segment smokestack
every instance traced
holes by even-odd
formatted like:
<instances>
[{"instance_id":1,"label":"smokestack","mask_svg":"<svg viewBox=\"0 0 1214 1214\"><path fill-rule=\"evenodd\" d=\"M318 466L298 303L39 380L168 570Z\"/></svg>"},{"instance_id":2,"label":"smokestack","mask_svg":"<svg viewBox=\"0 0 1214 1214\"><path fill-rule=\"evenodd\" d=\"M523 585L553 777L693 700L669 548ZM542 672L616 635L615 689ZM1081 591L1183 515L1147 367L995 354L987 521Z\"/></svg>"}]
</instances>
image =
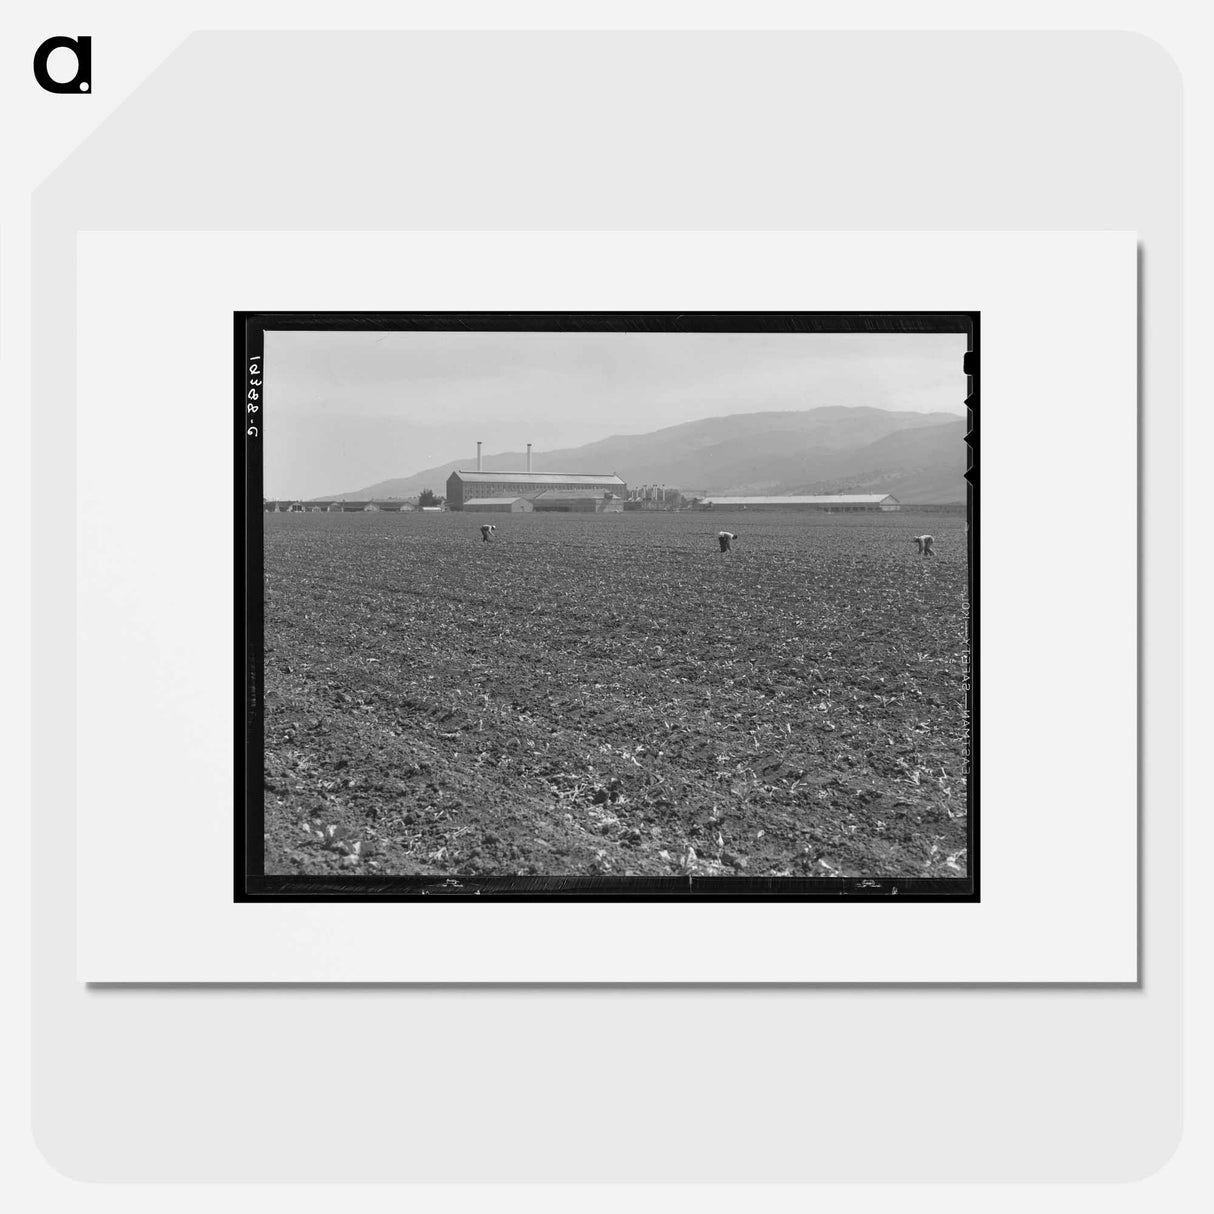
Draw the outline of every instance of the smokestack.
<instances>
[{"instance_id":1,"label":"smokestack","mask_svg":"<svg viewBox=\"0 0 1214 1214\"><path fill-rule=\"evenodd\" d=\"M476 469L479 473L482 469L482 441L477 441L477 456Z\"/></svg>"},{"instance_id":2,"label":"smokestack","mask_svg":"<svg viewBox=\"0 0 1214 1214\"><path fill-rule=\"evenodd\" d=\"M532 458L531 454L532 450L532 444L527 442L526 466L526 470L529 475L532 471Z\"/></svg>"}]
</instances>

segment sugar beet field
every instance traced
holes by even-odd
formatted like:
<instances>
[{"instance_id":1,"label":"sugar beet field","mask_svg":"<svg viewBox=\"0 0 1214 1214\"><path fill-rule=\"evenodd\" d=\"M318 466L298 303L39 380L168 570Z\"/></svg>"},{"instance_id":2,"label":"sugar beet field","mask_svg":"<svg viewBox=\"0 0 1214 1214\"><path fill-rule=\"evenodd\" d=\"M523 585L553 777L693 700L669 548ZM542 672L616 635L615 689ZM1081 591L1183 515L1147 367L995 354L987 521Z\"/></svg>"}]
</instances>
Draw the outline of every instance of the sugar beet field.
<instances>
[{"instance_id":1,"label":"sugar beet field","mask_svg":"<svg viewBox=\"0 0 1214 1214\"><path fill-rule=\"evenodd\" d=\"M267 874L481 875L544 874L956 877L967 872L966 817L968 642L965 522L958 515L616 514L612 515L272 514L265 516L265 813ZM910 537L926 530L937 536L937 557L921 560ZM734 552L722 555L714 537L721 528L740 533ZM496 522L497 542L481 544L479 525Z\"/></svg>"}]
</instances>

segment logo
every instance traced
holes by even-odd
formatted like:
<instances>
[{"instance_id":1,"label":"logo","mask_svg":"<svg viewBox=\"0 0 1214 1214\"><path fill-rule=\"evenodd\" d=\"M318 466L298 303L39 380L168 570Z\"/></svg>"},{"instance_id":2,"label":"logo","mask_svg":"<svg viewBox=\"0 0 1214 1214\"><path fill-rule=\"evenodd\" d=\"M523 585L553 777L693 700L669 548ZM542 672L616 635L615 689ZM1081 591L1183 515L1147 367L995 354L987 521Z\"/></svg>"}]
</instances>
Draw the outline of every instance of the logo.
<instances>
[{"instance_id":1,"label":"logo","mask_svg":"<svg viewBox=\"0 0 1214 1214\"><path fill-rule=\"evenodd\" d=\"M38 84L46 91L61 94L80 94L91 92L91 36L79 36L75 39L63 36L48 38L36 49L33 60L33 71ZM50 54L59 49L70 50L76 58L77 70L72 80L61 82L53 79L47 69Z\"/></svg>"}]
</instances>

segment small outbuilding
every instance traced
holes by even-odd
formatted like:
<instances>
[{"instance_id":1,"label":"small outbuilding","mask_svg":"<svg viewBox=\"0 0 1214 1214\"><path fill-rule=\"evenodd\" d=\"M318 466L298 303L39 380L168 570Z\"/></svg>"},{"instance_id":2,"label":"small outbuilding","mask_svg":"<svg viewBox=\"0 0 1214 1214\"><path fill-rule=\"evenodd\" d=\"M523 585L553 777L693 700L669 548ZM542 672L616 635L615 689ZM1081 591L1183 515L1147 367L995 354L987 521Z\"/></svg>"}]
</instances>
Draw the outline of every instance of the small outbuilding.
<instances>
[{"instance_id":1,"label":"small outbuilding","mask_svg":"<svg viewBox=\"0 0 1214 1214\"><path fill-rule=\"evenodd\" d=\"M572 490L551 490L539 494L532 499L534 508L538 512L617 513L623 513L624 499L609 492L591 492Z\"/></svg>"},{"instance_id":2,"label":"small outbuilding","mask_svg":"<svg viewBox=\"0 0 1214 1214\"><path fill-rule=\"evenodd\" d=\"M464 511L479 512L507 512L511 513L532 512L534 508L532 503L528 498L520 496L504 496L502 497L476 498L464 500L463 507Z\"/></svg>"}]
</instances>

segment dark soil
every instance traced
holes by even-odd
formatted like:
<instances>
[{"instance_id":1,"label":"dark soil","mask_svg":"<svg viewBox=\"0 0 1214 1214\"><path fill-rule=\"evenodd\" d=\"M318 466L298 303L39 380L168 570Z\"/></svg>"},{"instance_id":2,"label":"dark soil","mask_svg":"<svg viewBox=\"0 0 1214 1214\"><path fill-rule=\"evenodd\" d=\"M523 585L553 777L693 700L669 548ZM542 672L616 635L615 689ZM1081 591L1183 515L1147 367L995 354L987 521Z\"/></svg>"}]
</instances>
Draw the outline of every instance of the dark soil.
<instances>
[{"instance_id":1,"label":"dark soil","mask_svg":"<svg viewBox=\"0 0 1214 1214\"><path fill-rule=\"evenodd\" d=\"M968 613L964 520L949 516L744 514L498 515L496 542L481 544L478 515L266 515L266 872L270 874L719 874L889 877L962 875L966 869ZM929 529L938 538L935 558L919 558L909 537ZM725 528L742 537L728 555L718 552L715 533Z\"/></svg>"}]
</instances>

